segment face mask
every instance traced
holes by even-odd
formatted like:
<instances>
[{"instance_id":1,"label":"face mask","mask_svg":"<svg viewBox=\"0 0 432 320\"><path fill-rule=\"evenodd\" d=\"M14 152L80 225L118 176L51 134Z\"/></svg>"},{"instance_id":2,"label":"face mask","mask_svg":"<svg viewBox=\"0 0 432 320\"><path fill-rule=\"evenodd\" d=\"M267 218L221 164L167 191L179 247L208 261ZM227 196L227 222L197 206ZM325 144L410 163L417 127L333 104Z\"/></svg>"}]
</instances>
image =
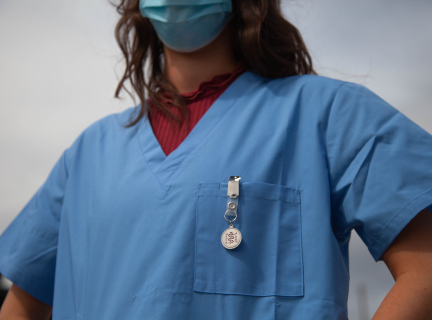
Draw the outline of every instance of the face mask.
<instances>
[{"instance_id":1,"label":"face mask","mask_svg":"<svg viewBox=\"0 0 432 320\"><path fill-rule=\"evenodd\" d=\"M170 49L181 52L191 52L199 49L205 46L214 40L222 31L227 24L229 20L232 9L231 0L140 0L139 4L141 13L145 17L149 18L160 40Z\"/></svg>"}]
</instances>

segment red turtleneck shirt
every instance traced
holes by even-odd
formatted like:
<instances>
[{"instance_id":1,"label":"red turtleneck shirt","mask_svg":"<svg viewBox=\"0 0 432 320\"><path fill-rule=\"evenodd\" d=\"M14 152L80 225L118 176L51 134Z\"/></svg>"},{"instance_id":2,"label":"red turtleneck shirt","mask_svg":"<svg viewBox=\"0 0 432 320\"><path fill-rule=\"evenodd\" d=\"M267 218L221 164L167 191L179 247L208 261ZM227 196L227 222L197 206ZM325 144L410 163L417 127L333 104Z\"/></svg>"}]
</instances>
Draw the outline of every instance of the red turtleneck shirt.
<instances>
[{"instance_id":1,"label":"red turtleneck shirt","mask_svg":"<svg viewBox=\"0 0 432 320\"><path fill-rule=\"evenodd\" d=\"M181 95L186 99L190 116L189 123L189 130L186 130L186 126L184 122L179 132L176 125L171 128L169 121L164 115L155 109L153 115L149 115L149 120L154 133L162 149L167 156L179 146L205 113L219 97L242 73L246 71L243 64L239 63L233 72L214 76L210 81L202 82L196 90ZM178 109L171 106L167 102L167 105L175 115L179 115ZM151 108L151 102L149 99L149 104Z\"/></svg>"}]
</instances>

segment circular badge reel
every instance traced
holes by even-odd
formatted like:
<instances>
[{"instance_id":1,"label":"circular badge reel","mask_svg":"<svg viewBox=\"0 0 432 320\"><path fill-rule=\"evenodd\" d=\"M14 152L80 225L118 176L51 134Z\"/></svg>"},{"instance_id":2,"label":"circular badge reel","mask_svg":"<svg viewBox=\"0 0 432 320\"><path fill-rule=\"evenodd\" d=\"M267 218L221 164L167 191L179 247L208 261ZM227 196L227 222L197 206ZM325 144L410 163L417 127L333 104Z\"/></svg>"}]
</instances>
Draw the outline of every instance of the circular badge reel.
<instances>
[{"instance_id":1,"label":"circular badge reel","mask_svg":"<svg viewBox=\"0 0 432 320\"><path fill-rule=\"evenodd\" d=\"M237 212L233 210L230 210L235 208L235 204L231 202L228 205L229 210L226 211L224 215L225 220L229 222L230 223L230 227L223 232L221 238L222 245L227 249L233 249L237 247L241 243L242 237L241 232L237 228L233 227L232 222L236 220L237 216Z\"/></svg>"}]
</instances>

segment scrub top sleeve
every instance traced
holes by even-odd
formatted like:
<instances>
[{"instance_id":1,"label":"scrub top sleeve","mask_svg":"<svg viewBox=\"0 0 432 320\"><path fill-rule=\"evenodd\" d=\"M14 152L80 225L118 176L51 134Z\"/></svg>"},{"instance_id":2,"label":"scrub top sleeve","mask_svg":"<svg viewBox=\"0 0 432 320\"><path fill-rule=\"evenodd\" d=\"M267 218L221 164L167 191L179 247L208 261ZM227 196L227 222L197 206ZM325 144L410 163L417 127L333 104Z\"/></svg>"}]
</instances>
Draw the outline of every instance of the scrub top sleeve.
<instances>
[{"instance_id":1,"label":"scrub top sleeve","mask_svg":"<svg viewBox=\"0 0 432 320\"><path fill-rule=\"evenodd\" d=\"M67 172L65 161L66 150L55 164L46 180L22 210L0 236L0 273L10 280L16 285L34 297L47 304L52 306L58 234L60 215L67 178Z\"/></svg>"},{"instance_id":2,"label":"scrub top sleeve","mask_svg":"<svg viewBox=\"0 0 432 320\"><path fill-rule=\"evenodd\" d=\"M328 113L328 119L326 131L326 147L331 195L333 227L336 235L348 234L354 228L368 248L374 259L378 261L394 239L416 214L427 207L432 211L432 135L426 131L365 87L356 84L346 83L340 87Z\"/></svg>"}]
</instances>

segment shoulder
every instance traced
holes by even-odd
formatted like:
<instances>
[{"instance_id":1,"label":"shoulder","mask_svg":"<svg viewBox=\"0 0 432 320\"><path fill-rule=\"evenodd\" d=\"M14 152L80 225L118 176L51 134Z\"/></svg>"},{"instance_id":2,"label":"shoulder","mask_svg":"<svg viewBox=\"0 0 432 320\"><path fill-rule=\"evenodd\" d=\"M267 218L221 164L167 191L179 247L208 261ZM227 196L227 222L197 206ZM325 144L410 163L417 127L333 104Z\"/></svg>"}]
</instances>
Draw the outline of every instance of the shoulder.
<instances>
[{"instance_id":1,"label":"shoulder","mask_svg":"<svg viewBox=\"0 0 432 320\"><path fill-rule=\"evenodd\" d=\"M344 136L340 133L347 132L368 133L370 136L377 133L384 124L397 115L400 117L400 112L364 85L317 75L300 75L274 79L256 78L260 80L261 92L265 92L265 101L271 101L271 105L278 109L279 113L294 118L300 128L318 128L322 135L332 134L336 136Z\"/></svg>"},{"instance_id":2,"label":"shoulder","mask_svg":"<svg viewBox=\"0 0 432 320\"><path fill-rule=\"evenodd\" d=\"M84 135L107 134L128 130L125 126L136 114L136 112L139 112L139 106L134 106L136 107L131 107L124 110L120 112L110 114L90 124L81 134Z\"/></svg>"},{"instance_id":3,"label":"shoulder","mask_svg":"<svg viewBox=\"0 0 432 320\"><path fill-rule=\"evenodd\" d=\"M379 98L374 93L363 85L346 81L331 78L319 75L301 75L291 76L273 79L265 78L249 72L248 84L254 84L258 86L254 90L254 94L259 95L264 94L267 98L275 101L286 102L290 101L295 102L303 107L323 108L330 107L334 103L338 103L342 101L354 100L360 96L375 99Z\"/></svg>"},{"instance_id":4,"label":"shoulder","mask_svg":"<svg viewBox=\"0 0 432 320\"><path fill-rule=\"evenodd\" d=\"M331 112L337 110L338 113L344 110L347 112L359 112L364 109L367 112L383 112L387 114L392 114L396 113L396 109L390 105L375 93L365 86L361 84L340 80L318 75L300 75L274 79L266 79L262 78L262 85L275 96L284 97L286 101L295 100L297 105L301 107L318 113L323 116L327 115Z\"/></svg>"},{"instance_id":5,"label":"shoulder","mask_svg":"<svg viewBox=\"0 0 432 320\"><path fill-rule=\"evenodd\" d=\"M136 116L140 109L140 105L128 108L120 112L110 114L95 121L82 131L69 147L65 150L66 156L66 162L71 162L75 158L81 156L87 156L90 154L101 153L105 149L109 147L116 147L117 144L122 145L126 140L130 140L135 134L139 124L131 127L126 127L126 124Z\"/></svg>"},{"instance_id":6,"label":"shoulder","mask_svg":"<svg viewBox=\"0 0 432 320\"><path fill-rule=\"evenodd\" d=\"M373 112L377 109L394 112L392 108L374 93L363 85L318 75L298 75L273 79L265 78L254 74L250 76L257 85L251 98L259 97L264 99L282 110L288 109L296 110L299 116L308 122L316 120L321 123L326 121L331 113L341 115L345 112L356 112L360 109L368 109Z\"/></svg>"},{"instance_id":7,"label":"shoulder","mask_svg":"<svg viewBox=\"0 0 432 320\"><path fill-rule=\"evenodd\" d=\"M346 93L360 91L368 92L367 88L360 84L350 82L331 78L319 75L312 75L308 74L306 75L299 75L273 79L262 78L262 85L266 86L270 90L274 90L278 93L292 94L295 93L302 95L313 97L325 95L334 96L338 93Z\"/></svg>"}]
</instances>

